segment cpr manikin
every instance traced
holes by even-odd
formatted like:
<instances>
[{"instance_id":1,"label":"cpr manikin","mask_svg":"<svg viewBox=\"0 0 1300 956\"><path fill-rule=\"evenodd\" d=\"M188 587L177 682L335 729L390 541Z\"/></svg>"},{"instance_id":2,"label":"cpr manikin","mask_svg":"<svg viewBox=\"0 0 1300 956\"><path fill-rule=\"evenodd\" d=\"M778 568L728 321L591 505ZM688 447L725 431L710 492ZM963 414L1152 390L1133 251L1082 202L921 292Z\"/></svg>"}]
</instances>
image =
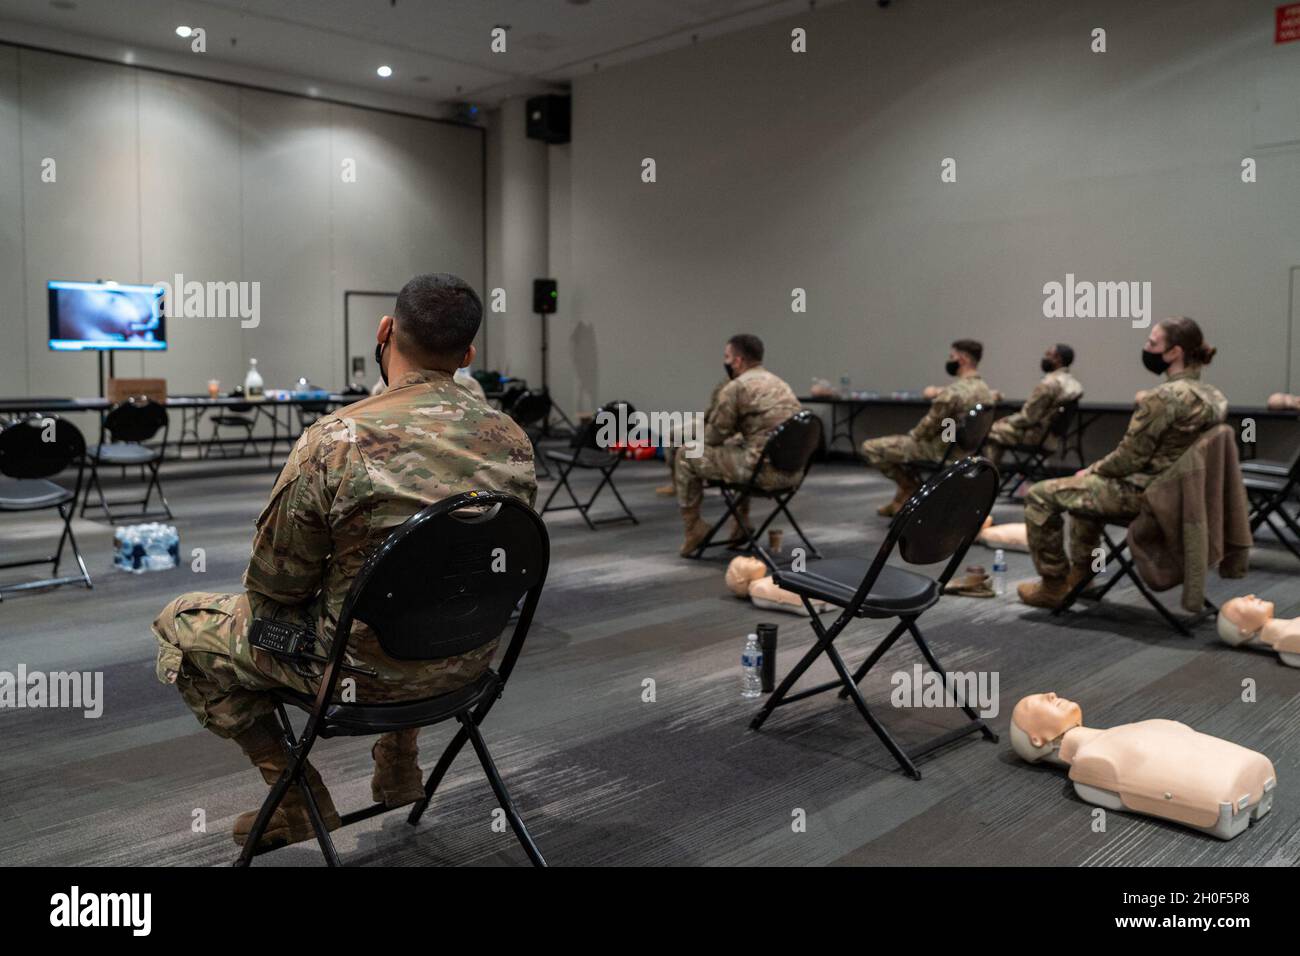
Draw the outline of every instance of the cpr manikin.
<instances>
[{"instance_id":1,"label":"cpr manikin","mask_svg":"<svg viewBox=\"0 0 1300 956\"><path fill-rule=\"evenodd\" d=\"M766 610L782 611L803 615L807 613L799 596L775 585L767 567L761 559L745 556L736 556L729 564L725 577L729 590L738 597L748 597L756 607ZM820 612L830 607L822 602L814 601L814 606Z\"/></svg>"},{"instance_id":2,"label":"cpr manikin","mask_svg":"<svg viewBox=\"0 0 1300 956\"><path fill-rule=\"evenodd\" d=\"M1248 646L1272 649L1278 653L1282 662L1293 667L1300 667L1300 618L1280 619L1274 617L1274 604L1250 594L1226 601L1218 614L1217 624L1218 634L1223 641L1233 646Z\"/></svg>"},{"instance_id":3,"label":"cpr manikin","mask_svg":"<svg viewBox=\"0 0 1300 956\"><path fill-rule=\"evenodd\" d=\"M1010 730L1013 750L1029 763L1043 761L1067 767L1076 791L1084 801L1112 810L1127 810L1176 822L1226 840L1236 837L1271 809L1276 783L1275 770L1266 756L1236 744L1195 731L1181 723L1156 718L1102 730L1083 727L1080 705L1050 692L1022 697L1013 711Z\"/></svg>"}]
</instances>

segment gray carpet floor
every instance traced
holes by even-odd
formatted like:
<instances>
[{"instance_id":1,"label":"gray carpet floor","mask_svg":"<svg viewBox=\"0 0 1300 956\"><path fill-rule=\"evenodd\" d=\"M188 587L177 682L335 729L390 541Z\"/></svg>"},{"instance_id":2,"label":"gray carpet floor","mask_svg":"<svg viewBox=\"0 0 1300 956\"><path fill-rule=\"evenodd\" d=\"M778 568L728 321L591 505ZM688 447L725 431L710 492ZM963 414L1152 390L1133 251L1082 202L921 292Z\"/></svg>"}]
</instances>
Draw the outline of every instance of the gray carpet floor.
<instances>
[{"instance_id":1,"label":"gray carpet floor","mask_svg":"<svg viewBox=\"0 0 1300 956\"><path fill-rule=\"evenodd\" d=\"M1295 865L1300 857L1300 674L1271 655L1227 648L1204 625L1191 640L1170 632L1129 586L1061 622L1014 600L947 597L920 622L934 650L951 670L998 672L997 745L972 736L922 760L920 782L904 776L849 703L827 694L780 709L757 734L746 727L757 705L739 697L743 636L764 619L780 623L779 675L809 646L812 631L798 616L762 613L724 590L725 558L697 563L676 556L680 527L674 500L654 496L664 466L653 462L626 464L617 483L642 522L587 530L572 511L549 519L553 562L538 618L512 682L483 728L501 770L548 861L558 865L976 865ZM103 671L105 704L99 720L66 710L0 710L0 860L7 864L224 865L235 853L228 831L236 814L257 807L266 789L235 746L202 730L173 690L156 682L149 623L179 591L237 589L253 527L274 475L251 462L220 468L180 467L168 486L184 553L205 548L208 567L130 576L111 566L111 529L86 520L76 524L96 587L10 595L0 605L0 669ZM1272 815L1230 844L1140 816L1109 812L1103 833L1061 771L1018 762L1005 737L1012 706L1026 693L1051 690L1080 701L1089 726L1168 717L1266 753L1277 770L1280 787ZM495 832L491 792L468 748L459 758L420 826L410 828L399 811L335 834L344 861L356 865L516 864L525 859L509 832ZM873 554L887 527L873 509L888 494L879 476L854 464L816 466L793 511L828 555ZM921 660L913 646L899 643L864 686L868 702L905 743L956 725L957 711L891 707L889 675ZM1210 580L1213 601L1251 590L1277 603L1281 616L1300 615L1297 561L1266 539L1245 582ZM366 740L321 741L313 757L342 811L369 802L370 754ZM0 516L4 555L41 553L50 518ZM853 665L885 634L885 622L852 626L839 645ZM259 865L322 865L314 843L263 856ZM451 729L430 727L421 734L422 758L430 767ZM1031 576L1027 555L1012 554L1010 581ZM967 562L991 565L992 553L976 546ZM999 505L998 520L1018 520L1016 505ZM1242 702L1244 680L1254 681L1256 701ZM833 676L823 661L806 680ZM655 700L642 700L646 680L654 680Z\"/></svg>"}]
</instances>

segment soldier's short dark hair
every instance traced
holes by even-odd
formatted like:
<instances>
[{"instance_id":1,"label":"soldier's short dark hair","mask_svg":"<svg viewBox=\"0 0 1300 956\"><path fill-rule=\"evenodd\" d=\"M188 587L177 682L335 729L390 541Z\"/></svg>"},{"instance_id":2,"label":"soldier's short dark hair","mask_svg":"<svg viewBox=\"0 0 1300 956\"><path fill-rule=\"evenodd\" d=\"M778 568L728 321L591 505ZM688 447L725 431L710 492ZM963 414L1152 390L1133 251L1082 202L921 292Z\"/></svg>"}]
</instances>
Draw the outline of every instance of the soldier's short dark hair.
<instances>
[{"instance_id":1,"label":"soldier's short dark hair","mask_svg":"<svg viewBox=\"0 0 1300 956\"><path fill-rule=\"evenodd\" d=\"M1070 345L1062 343L1057 343L1054 347L1062 363L1063 367L1069 367L1073 365L1075 355L1074 351Z\"/></svg>"},{"instance_id":2,"label":"soldier's short dark hair","mask_svg":"<svg viewBox=\"0 0 1300 956\"><path fill-rule=\"evenodd\" d=\"M740 333L732 336L727 343L748 362L762 363L764 356L764 344L758 336L746 333Z\"/></svg>"},{"instance_id":3,"label":"soldier's short dark hair","mask_svg":"<svg viewBox=\"0 0 1300 956\"><path fill-rule=\"evenodd\" d=\"M982 359L983 347L979 341L971 339L960 339L951 343L951 348L955 350L967 354L978 365Z\"/></svg>"},{"instance_id":4,"label":"soldier's short dark hair","mask_svg":"<svg viewBox=\"0 0 1300 956\"><path fill-rule=\"evenodd\" d=\"M416 276L407 282L398 295L394 315L398 346L403 353L417 359L432 360L459 360L471 345L481 325L483 311L480 297L465 280L448 273L430 273Z\"/></svg>"}]
</instances>

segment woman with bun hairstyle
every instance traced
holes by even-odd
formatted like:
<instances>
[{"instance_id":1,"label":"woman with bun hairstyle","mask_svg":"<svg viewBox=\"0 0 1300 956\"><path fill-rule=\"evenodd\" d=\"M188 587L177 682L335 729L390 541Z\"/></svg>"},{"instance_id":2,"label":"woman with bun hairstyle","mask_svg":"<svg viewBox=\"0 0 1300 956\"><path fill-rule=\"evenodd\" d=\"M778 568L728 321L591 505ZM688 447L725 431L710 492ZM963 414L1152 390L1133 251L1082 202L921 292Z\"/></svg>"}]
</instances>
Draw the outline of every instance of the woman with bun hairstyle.
<instances>
[{"instance_id":1,"label":"woman with bun hairstyle","mask_svg":"<svg viewBox=\"0 0 1300 956\"><path fill-rule=\"evenodd\" d=\"M1173 465L1203 432L1226 419L1228 401L1219 389L1200 381L1201 369L1211 362L1217 350L1206 343L1199 325L1189 317L1166 318L1153 327L1140 355L1147 372L1164 376L1164 382L1141 394L1124 437L1111 453L1073 476L1035 483L1024 500L1028 542L1041 581L1022 583L1017 590L1024 603L1055 609L1077 583L1092 576L1091 563L1107 518L1130 520L1139 513L1143 491L1155 477ZM1064 514L1071 513L1067 560L1064 536Z\"/></svg>"}]
</instances>

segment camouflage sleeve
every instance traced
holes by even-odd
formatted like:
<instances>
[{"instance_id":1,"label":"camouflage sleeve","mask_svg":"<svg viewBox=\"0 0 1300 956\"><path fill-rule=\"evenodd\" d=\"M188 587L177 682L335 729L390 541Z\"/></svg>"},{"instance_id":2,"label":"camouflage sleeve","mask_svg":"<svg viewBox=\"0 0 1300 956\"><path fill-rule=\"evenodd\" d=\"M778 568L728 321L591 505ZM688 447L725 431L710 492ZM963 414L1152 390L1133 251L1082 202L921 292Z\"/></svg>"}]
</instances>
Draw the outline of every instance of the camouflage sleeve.
<instances>
[{"instance_id":1,"label":"camouflage sleeve","mask_svg":"<svg viewBox=\"0 0 1300 956\"><path fill-rule=\"evenodd\" d=\"M945 419L951 418L955 419L960 408L960 404L951 388L946 388L934 398L927 413L908 434L916 442L924 442L940 436L943 430Z\"/></svg>"},{"instance_id":2,"label":"camouflage sleeve","mask_svg":"<svg viewBox=\"0 0 1300 956\"><path fill-rule=\"evenodd\" d=\"M1032 391L1029 397L1020 410L1005 419L1013 426L1019 428L1040 425L1050 417L1057 403L1057 389L1048 381L1040 381Z\"/></svg>"},{"instance_id":3,"label":"camouflage sleeve","mask_svg":"<svg viewBox=\"0 0 1300 956\"><path fill-rule=\"evenodd\" d=\"M739 428L741 388L738 383L733 381L724 386L718 393L716 400L706 423L705 432L705 444L712 446L720 445L726 442Z\"/></svg>"},{"instance_id":4,"label":"camouflage sleeve","mask_svg":"<svg viewBox=\"0 0 1300 956\"><path fill-rule=\"evenodd\" d=\"M302 606L319 592L326 560L332 550L330 512L351 444L327 432L327 423L342 428L336 420L326 419L311 426L299 439L278 477L269 502L258 519L251 555L243 580L254 616L275 617L281 608Z\"/></svg>"},{"instance_id":5,"label":"camouflage sleeve","mask_svg":"<svg viewBox=\"0 0 1300 956\"><path fill-rule=\"evenodd\" d=\"M1139 472L1151 459L1169 422L1166 401L1156 388L1142 398L1132 417L1124 437L1113 451L1090 467L1089 471L1100 476L1112 478L1122 478Z\"/></svg>"},{"instance_id":6,"label":"camouflage sleeve","mask_svg":"<svg viewBox=\"0 0 1300 956\"><path fill-rule=\"evenodd\" d=\"M705 414L705 419L706 423L711 419L718 402L719 397L727 382L719 382L714 387L710 395L708 407Z\"/></svg>"}]
</instances>

